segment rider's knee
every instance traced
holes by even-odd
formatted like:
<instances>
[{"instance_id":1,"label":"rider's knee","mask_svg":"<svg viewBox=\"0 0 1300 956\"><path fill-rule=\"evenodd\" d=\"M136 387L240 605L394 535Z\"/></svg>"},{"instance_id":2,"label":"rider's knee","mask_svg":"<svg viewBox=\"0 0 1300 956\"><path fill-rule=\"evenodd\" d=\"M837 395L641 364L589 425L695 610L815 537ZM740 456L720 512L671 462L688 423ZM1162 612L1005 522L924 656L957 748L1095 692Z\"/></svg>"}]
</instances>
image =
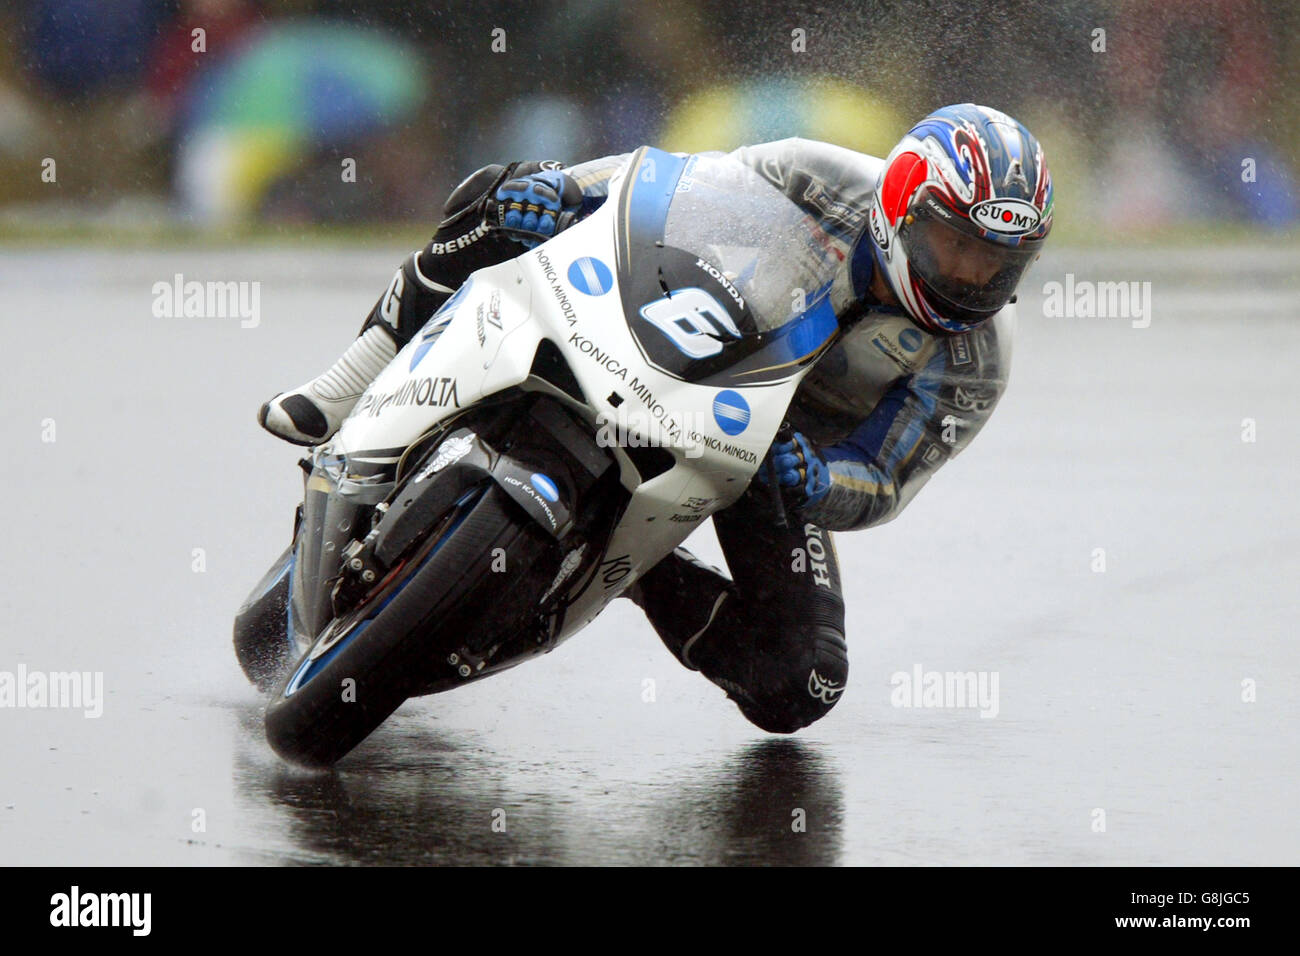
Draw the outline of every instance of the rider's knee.
<instances>
[{"instance_id":1,"label":"rider's knee","mask_svg":"<svg viewBox=\"0 0 1300 956\"><path fill-rule=\"evenodd\" d=\"M729 692L747 719L764 730L773 733L792 733L824 717L842 697L848 679L848 656L843 631L822 625L815 625L792 635L786 645L790 652L779 655L762 655L755 661L751 680Z\"/></svg>"}]
</instances>

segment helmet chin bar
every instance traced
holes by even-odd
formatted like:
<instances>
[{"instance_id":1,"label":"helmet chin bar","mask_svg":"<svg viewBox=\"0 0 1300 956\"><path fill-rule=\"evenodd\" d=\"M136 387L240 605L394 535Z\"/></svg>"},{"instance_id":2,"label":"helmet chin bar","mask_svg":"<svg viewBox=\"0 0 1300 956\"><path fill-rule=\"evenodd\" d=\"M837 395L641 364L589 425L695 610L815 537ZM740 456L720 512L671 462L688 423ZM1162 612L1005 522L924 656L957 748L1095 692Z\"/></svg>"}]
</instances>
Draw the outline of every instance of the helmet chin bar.
<instances>
[{"instance_id":1,"label":"helmet chin bar","mask_svg":"<svg viewBox=\"0 0 1300 956\"><path fill-rule=\"evenodd\" d=\"M947 321L958 323L966 330L974 328L996 315L1004 306L1000 306L990 311L970 309L948 300L918 275L915 280L925 294L927 303Z\"/></svg>"}]
</instances>

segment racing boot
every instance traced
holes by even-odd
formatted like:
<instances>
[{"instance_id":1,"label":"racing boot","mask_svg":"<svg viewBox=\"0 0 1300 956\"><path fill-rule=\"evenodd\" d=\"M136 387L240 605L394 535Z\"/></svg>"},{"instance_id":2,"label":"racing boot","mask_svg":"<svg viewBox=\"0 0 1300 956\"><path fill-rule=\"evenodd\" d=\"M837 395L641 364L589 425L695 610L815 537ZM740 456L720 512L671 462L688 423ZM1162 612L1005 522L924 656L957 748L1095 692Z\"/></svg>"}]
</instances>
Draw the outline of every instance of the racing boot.
<instances>
[{"instance_id":1,"label":"racing boot","mask_svg":"<svg viewBox=\"0 0 1300 956\"><path fill-rule=\"evenodd\" d=\"M454 290L423 275L419 265L420 253L413 253L397 271L385 292L372 309L358 337L347 350L327 371L291 391L279 393L260 408L258 422L269 432L291 443L308 446L320 444L333 436L365 390L393 358L398 350L450 296Z\"/></svg>"}]
</instances>

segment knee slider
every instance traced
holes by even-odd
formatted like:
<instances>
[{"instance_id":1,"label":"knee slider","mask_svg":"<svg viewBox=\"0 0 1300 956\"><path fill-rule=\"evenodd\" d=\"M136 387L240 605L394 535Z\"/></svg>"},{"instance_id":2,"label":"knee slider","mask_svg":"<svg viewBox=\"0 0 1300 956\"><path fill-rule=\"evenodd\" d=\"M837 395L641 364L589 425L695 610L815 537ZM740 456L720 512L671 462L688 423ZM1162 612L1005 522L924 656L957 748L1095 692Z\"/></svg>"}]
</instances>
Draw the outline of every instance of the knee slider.
<instances>
[{"instance_id":1,"label":"knee slider","mask_svg":"<svg viewBox=\"0 0 1300 956\"><path fill-rule=\"evenodd\" d=\"M770 733L792 733L820 719L839 701L847 684L848 672L847 648L842 631L821 625L813 625L810 629L788 637L788 647L797 652L769 658L769 667L780 672L770 673L747 689L747 700L736 700L748 720Z\"/></svg>"}]
</instances>

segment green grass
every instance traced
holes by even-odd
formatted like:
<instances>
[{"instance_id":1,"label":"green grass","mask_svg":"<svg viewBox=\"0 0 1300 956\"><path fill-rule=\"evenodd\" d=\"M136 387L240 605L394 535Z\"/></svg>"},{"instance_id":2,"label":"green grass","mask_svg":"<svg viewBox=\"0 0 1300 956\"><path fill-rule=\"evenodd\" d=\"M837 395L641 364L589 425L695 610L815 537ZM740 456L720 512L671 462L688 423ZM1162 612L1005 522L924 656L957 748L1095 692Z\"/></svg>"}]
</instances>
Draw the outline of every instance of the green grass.
<instances>
[{"instance_id":1,"label":"green grass","mask_svg":"<svg viewBox=\"0 0 1300 956\"><path fill-rule=\"evenodd\" d=\"M354 246L380 246L422 244L432 235L433 225L418 222L374 224L276 226L259 224L209 229L168 225L104 226L91 223L42 225L5 223L0 219L0 247L55 247L71 245L149 249L246 247L251 245Z\"/></svg>"},{"instance_id":2,"label":"green grass","mask_svg":"<svg viewBox=\"0 0 1300 956\"><path fill-rule=\"evenodd\" d=\"M80 224L59 223L6 222L0 217L0 247L15 248L82 246L145 249L180 248L225 248L253 246L402 246L423 244L431 236L434 224L420 221L335 225L282 225L253 224L212 229L151 223L127 227L91 222ZM1197 223L1163 227L1143 232L1106 230L1095 226L1060 222L1055 226L1049 244L1079 248L1121 246L1186 246L1258 244L1300 246L1300 227L1281 230L1243 224L1215 225Z\"/></svg>"}]
</instances>

